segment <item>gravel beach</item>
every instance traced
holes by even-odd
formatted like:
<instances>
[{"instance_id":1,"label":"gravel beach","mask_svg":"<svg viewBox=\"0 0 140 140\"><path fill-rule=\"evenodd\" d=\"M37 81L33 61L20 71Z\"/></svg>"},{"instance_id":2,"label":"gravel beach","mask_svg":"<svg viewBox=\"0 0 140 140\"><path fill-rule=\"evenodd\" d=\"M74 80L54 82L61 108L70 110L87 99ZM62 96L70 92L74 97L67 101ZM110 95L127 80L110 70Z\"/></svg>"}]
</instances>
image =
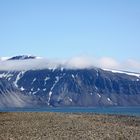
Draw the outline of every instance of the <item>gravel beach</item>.
<instances>
[{"instance_id":1,"label":"gravel beach","mask_svg":"<svg viewBox=\"0 0 140 140\"><path fill-rule=\"evenodd\" d=\"M140 117L125 116L117 115L101 115L93 114L71 113L24 113L20 112L22 113L0 113L0 140L140 140Z\"/></svg>"}]
</instances>

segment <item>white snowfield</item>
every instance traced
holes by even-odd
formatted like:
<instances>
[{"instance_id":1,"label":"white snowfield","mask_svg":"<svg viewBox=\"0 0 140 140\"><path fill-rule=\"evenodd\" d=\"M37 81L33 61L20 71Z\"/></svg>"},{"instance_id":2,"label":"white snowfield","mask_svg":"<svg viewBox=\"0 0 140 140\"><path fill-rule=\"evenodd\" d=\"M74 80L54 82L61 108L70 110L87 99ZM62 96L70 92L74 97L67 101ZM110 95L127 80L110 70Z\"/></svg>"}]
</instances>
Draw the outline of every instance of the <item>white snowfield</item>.
<instances>
[{"instance_id":1,"label":"white snowfield","mask_svg":"<svg viewBox=\"0 0 140 140\"><path fill-rule=\"evenodd\" d=\"M105 71L109 71L115 73L119 73L126 74L131 76L135 76L140 78L140 73L127 72L123 71L116 70L106 69L102 69Z\"/></svg>"}]
</instances>

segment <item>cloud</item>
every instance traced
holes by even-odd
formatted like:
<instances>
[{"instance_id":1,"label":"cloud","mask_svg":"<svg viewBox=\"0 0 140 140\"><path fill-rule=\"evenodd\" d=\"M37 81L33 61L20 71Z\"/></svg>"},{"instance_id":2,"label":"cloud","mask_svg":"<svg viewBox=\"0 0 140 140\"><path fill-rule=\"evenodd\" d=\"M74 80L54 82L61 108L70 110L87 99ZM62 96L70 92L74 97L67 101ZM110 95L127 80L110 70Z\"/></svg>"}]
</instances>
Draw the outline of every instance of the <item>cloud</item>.
<instances>
[{"instance_id":1,"label":"cloud","mask_svg":"<svg viewBox=\"0 0 140 140\"><path fill-rule=\"evenodd\" d=\"M98 66L102 68L115 69L120 70L131 71L140 72L140 62L136 60L132 59L128 59L123 61L118 61L112 58L108 57L105 57L101 58L97 60L98 64Z\"/></svg>"},{"instance_id":2,"label":"cloud","mask_svg":"<svg viewBox=\"0 0 140 140\"><path fill-rule=\"evenodd\" d=\"M140 72L140 61L135 60L131 59L129 59L126 61L125 62L123 65L124 66L123 69L126 69L138 72Z\"/></svg>"},{"instance_id":3,"label":"cloud","mask_svg":"<svg viewBox=\"0 0 140 140\"><path fill-rule=\"evenodd\" d=\"M89 57L85 56L76 56L78 57L74 57L70 59L65 62L65 66L68 68L78 68L82 69L83 68L87 68L93 66L93 59Z\"/></svg>"},{"instance_id":4,"label":"cloud","mask_svg":"<svg viewBox=\"0 0 140 140\"><path fill-rule=\"evenodd\" d=\"M26 60L14 60L4 61L0 61L0 70L12 70L10 71L17 70L17 71L24 70L29 70L33 69L31 70L41 69L50 68L50 69L58 66L60 64L56 61L45 59L28 59Z\"/></svg>"},{"instance_id":5,"label":"cloud","mask_svg":"<svg viewBox=\"0 0 140 140\"><path fill-rule=\"evenodd\" d=\"M120 68L120 66L119 62L118 62L112 58L108 57L102 57L104 58L99 58L101 59L97 60L99 67L104 68L109 68L116 69Z\"/></svg>"},{"instance_id":6,"label":"cloud","mask_svg":"<svg viewBox=\"0 0 140 140\"><path fill-rule=\"evenodd\" d=\"M38 59L34 59L18 60L2 61L0 61L0 70L11 70L9 71L16 70L29 70L33 69L31 70L42 69L53 69L58 67L61 66L65 68L67 68L72 69L70 68L76 69L81 68L79 69L86 68L93 66L93 63L92 58L85 56L76 56L78 57L74 57L70 59L65 60L53 59L44 59L46 58Z\"/></svg>"},{"instance_id":7,"label":"cloud","mask_svg":"<svg viewBox=\"0 0 140 140\"><path fill-rule=\"evenodd\" d=\"M129 59L121 62L114 59L110 57L105 57L97 58L95 57L83 56L84 55L80 56L73 57L70 59L65 60L53 59L37 59L19 60L1 61L0 62L0 70L11 70L9 71L16 70L18 71L23 70L28 70L45 69L53 69L58 67L61 66L68 69L79 69L95 67L112 69L123 70L140 72L140 62L133 59Z\"/></svg>"}]
</instances>

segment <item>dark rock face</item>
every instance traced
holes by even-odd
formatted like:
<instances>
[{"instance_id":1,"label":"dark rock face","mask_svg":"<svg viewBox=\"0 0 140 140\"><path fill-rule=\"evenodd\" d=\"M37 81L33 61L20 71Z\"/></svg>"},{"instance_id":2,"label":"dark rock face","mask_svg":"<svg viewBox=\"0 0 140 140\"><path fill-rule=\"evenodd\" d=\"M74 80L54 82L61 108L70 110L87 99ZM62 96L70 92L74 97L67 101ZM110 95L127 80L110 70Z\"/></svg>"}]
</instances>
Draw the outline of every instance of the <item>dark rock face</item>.
<instances>
[{"instance_id":1,"label":"dark rock face","mask_svg":"<svg viewBox=\"0 0 140 140\"><path fill-rule=\"evenodd\" d=\"M123 73L114 73L110 71L105 71L101 69L96 68L92 69L83 69L73 70L67 69L60 68L56 69L33 70L28 71L10 72L0 72L6 80L11 83L22 92L23 95L33 96L38 103L39 104L47 106L133 106L140 105L140 77L134 75L130 75ZM1 86L0 87L1 90L5 90Z\"/></svg>"},{"instance_id":2,"label":"dark rock face","mask_svg":"<svg viewBox=\"0 0 140 140\"><path fill-rule=\"evenodd\" d=\"M13 91L17 91L17 90L11 83L6 80L7 79L0 78L0 94L2 94L8 91L10 92Z\"/></svg>"},{"instance_id":3,"label":"dark rock face","mask_svg":"<svg viewBox=\"0 0 140 140\"><path fill-rule=\"evenodd\" d=\"M18 56L14 56L14 57L7 59L10 60L22 60L31 59L35 59L37 57L34 56L22 55Z\"/></svg>"},{"instance_id":4,"label":"dark rock face","mask_svg":"<svg viewBox=\"0 0 140 140\"><path fill-rule=\"evenodd\" d=\"M5 79L1 78L0 79L0 108L11 107L26 107L26 106L28 107L33 105L34 104L35 106L35 103L32 97L31 96L27 96L20 92L20 90L19 90L11 83Z\"/></svg>"}]
</instances>

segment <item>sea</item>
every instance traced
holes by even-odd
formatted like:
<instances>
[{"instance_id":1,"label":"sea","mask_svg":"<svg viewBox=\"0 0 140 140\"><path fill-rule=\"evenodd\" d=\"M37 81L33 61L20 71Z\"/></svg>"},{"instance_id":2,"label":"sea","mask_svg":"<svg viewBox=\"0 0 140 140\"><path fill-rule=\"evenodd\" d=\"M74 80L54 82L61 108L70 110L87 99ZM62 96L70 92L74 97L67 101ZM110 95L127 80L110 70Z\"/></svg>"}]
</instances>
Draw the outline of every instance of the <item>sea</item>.
<instances>
[{"instance_id":1,"label":"sea","mask_svg":"<svg viewBox=\"0 0 140 140\"><path fill-rule=\"evenodd\" d=\"M69 113L88 113L105 114L112 114L123 115L136 116L140 117L140 106L136 107L48 107L50 108L46 107L36 107L28 108L30 107L26 108L25 107L23 108L0 108L0 112L52 112Z\"/></svg>"}]
</instances>

